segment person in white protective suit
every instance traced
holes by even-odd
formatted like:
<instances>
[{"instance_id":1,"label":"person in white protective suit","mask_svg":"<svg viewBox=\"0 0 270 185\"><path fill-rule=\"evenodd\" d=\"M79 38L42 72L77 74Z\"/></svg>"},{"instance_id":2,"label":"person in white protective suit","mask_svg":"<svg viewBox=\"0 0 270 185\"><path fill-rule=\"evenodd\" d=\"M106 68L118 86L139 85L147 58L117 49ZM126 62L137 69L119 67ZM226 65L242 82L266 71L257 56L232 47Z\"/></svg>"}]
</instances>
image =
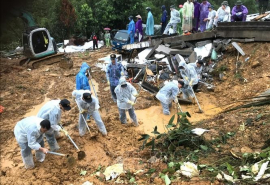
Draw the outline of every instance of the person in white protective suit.
<instances>
[{"instance_id":1,"label":"person in white protective suit","mask_svg":"<svg viewBox=\"0 0 270 185\"><path fill-rule=\"evenodd\" d=\"M132 119L134 126L138 126L138 123L136 115L133 107L135 103L135 97L139 96L136 90L130 83L126 82L126 80L123 76L119 81L119 85L115 88L115 92L117 97L117 104L119 112L120 120L122 124L126 124L127 122L126 114L126 110L128 110L130 118Z\"/></svg>"},{"instance_id":2,"label":"person in white protective suit","mask_svg":"<svg viewBox=\"0 0 270 185\"><path fill-rule=\"evenodd\" d=\"M39 162L43 162L45 159L45 155L48 151L48 149L44 148L44 145L43 134L47 132L51 127L50 121L35 116L31 116L23 119L17 123L14 129L15 138L19 145L21 149L21 154L25 168L30 169L35 167L33 159L32 150L36 150L35 154L36 158Z\"/></svg>"},{"instance_id":3,"label":"person in white protective suit","mask_svg":"<svg viewBox=\"0 0 270 185\"><path fill-rule=\"evenodd\" d=\"M98 110L100 108L98 99L95 97L91 96L91 92L88 90L75 90L72 92L72 96L75 97L75 100L80 111L79 116L79 132L80 136L83 136L86 132L87 127L86 124L87 124L86 121L87 114L94 117L93 118L98 128L101 133L105 136L107 135L107 131L105 126L102 120ZM84 116L84 120L83 118Z\"/></svg>"},{"instance_id":4,"label":"person in white protective suit","mask_svg":"<svg viewBox=\"0 0 270 185\"><path fill-rule=\"evenodd\" d=\"M62 111L68 111L71 109L70 104L70 103L67 99L63 99L61 100L52 100L46 103L39 111L37 115L37 117L41 117L40 118L49 120L51 124L51 129L47 132L45 134L47 140L50 147L50 150L53 151L59 150L60 147L59 146L56 140L56 139L60 137L60 133L58 132L62 131L66 136L68 133L68 132L60 127L58 124L61 120L61 117Z\"/></svg>"},{"instance_id":5,"label":"person in white protective suit","mask_svg":"<svg viewBox=\"0 0 270 185\"><path fill-rule=\"evenodd\" d=\"M216 15L214 22L214 25L217 26L218 26L218 22L230 22L231 20L231 15L230 13L231 11L227 1L223 1L220 8L217 10Z\"/></svg>"},{"instance_id":6,"label":"person in white protective suit","mask_svg":"<svg viewBox=\"0 0 270 185\"><path fill-rule=\"evenodd\" d=\"M187 89L185 94L183 94L183 98L186 99L190 99L194 104L195 102L194 95L191 88L193 88L193 86L198 84L198 77L194 67L192 66L188 66L185 61L181 61L179 64L179 70L182 77L184 81L184 84L188 86L188 89Z\"/></svg>"},{"instance_id":7,"label":"person in white protective suit","mask_svg":"<svg viewBox=\"0 0 270 185\"><path fill-rule=\"evenodd\" d=\"M166 115L170 115L170 109L172 101L175 101L173 102L178 103L178 99L177 96L179 92L179 88L181 87L179 82L175 80L172 81L167 83L166 82L165 86L160 89L156 96L156 97L161 103L163 110L163 114Z\"/></svg>"},{"instance_id":8,"label":"person in white protective suit","mask_svg":"<svg viewBox=\"0 0 270 185\"><path fill-rule=\"evenodd\" d=\"M190 63L186 65L194 67L195 70L198 77L198 79L199 81L202 77L203 63L203 61L201 60L199 60L194 63Z\"/></svg>"},{"instance_id":9,"label":"person in white protective suit","mask_svg":"<svg viewBox=\"0 0 270 185\"><path fill-rule=\"evenodd\" d=\"M207 19L206 17L204 21L208 22L206 24L206 29L209 30L213 28L214 21L217 13L216 12L214 9L214 7L215 6L211 5L207 8L209 9L209 13Z\"/></svg>"},{"instance_id":10,"label":"person in white protective suit","mask_svg":"<svg viewBox=\"0 0 270 185\"><path fill-rule=\"evenodd\" d=\"M171 13L171 17L169 22L166 27L163 33L164 34L168 34L170 28L173 27L173 33L177 33L177 24L179 24L181 22L180 15L179 11L176 10L173 4L172 6L170 6Z\"/></svg>"}]
</instances>

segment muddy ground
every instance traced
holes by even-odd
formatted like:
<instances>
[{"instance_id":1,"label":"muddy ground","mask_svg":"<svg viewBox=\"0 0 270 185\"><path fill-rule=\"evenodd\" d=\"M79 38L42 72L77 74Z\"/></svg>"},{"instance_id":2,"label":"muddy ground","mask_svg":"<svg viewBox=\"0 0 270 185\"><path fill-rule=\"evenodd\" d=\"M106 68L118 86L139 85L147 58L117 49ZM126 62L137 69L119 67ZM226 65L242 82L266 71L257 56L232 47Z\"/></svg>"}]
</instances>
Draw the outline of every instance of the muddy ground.
<instances>
[{"instance_id":1,"label":"muddy ground","mask_svg":"<svg viewBox=\"0 0 270 185\"><path fill-rule=\"evenodd\" d=\"M0 115L1 119L0 139L1 165L0 184L71 184L78 185L88 180L96 184L109 184L114 182L105 182L102 176L98 177L94 175L97 171L103 171L106 167L123 161L125 170L132 173L142 169L147 170L155 167L156 171L151 176L141 173L135 176L137 184L165 184L158 176L161 170L167 168L166 164L162 162L149 163L148 161L151 156L149 149L139 150L142 143L137 141L142 133L150 133L156 124L159 131L165 131L164 125L168 123L171 116L164 116L160 105L148 91L142 91L135 107L140 126L136 128L131 125L123 126L119 122L117 107L110 98L110 91L106 81L105 73L95 66L97 59L111 54L111 50L104 48L98 51L83 54L70 54L75 66L70 69L62 69L57 64L46 66L42 66L32 71L18 65L18 60L1 59L0 66L0 76L1 90L0 105L5 107L4 112ZM197 105L182 105L182 109L191 113L191 122L199 127L212 130L203 136L210 140L216 137L221 133L235 132L234 136L229 139L227 143L219 147L216 153L204 158L199 162L211 164L218 160L220 155L228 154L232 149L237 152L259 151L269 137L270 117L270 107L268 106L236 110L228 113L220 113L226 108L241 104L246 99L257 95L270 87L270 43L251 43L249 44L239 44L248 55L240 58L236 75L235 62L237 54L233 47L229 47L217 67L225 73L223 80L215 77L214 83L216 87L214 92L204 91L196 94L205 113L199 114ZM57 98L66 98L71 100L72 110L62 115L62 123L81 150L85 151L87 156L84 160L78 161L75 167L69 169L66 158L47 154L44 163L35 162L36 167L32 170L25 170L20 155L20 149L14 137L13 130L16 123L24 117L36 114L38 110L45 102ZM94 138L87 134L81 138L77 129L78 111L75 103L72 99L71 93L75 87L75 76L78 72L83 61L87 62L92 68L93 81L97 90L101 108L100 112L108 132L108 136L104 137L98 132L93 119L89 124ZM217 181L207 178L203 172L198 178L178 180L172 184L223 184ZM69 154L77 157L76 151L72 144L63 136L58 141L60 148L59 152ZM239 126L249 118L254 121L243 132L239 132ZM87 170L85 177L80 175L81 170ZM122 179L128 184L129 180L126 174ZM174 106L171 113L176 113ZM249 56L249 61L244 60ZM138 89L137 84L133 85ZM257 116L261 115L259 120Z\"/></svg>"}]
</instances>

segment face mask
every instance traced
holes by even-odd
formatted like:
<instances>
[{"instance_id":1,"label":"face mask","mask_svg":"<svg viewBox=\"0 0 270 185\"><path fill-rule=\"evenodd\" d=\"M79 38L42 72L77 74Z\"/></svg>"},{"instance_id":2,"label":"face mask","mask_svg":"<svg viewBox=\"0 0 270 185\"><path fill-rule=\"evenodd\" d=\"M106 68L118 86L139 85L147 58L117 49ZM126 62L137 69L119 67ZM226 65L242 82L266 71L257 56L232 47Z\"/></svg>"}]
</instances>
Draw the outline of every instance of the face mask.
<instances>
[{"instance_id":1,"label":"face mask","mask_svg":"<svg viewBox=\"0 0 270 185\"><path fill-rule=\"evenodd\" d=\"M127 84L124 84L120 86L123 88L127 87Z\"/></svg>"}]
</instances>

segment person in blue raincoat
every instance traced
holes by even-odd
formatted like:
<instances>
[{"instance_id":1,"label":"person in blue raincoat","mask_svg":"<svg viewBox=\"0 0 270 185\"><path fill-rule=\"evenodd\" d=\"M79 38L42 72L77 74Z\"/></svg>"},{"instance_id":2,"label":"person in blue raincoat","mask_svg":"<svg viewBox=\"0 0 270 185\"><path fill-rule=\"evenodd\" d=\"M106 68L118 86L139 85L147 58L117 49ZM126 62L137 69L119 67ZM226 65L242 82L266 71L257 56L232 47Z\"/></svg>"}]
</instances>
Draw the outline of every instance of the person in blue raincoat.
<instances>
[{"instance_id":1,"label":"person in blue raincoat","mask_svg":"<svg viewBox=\"0 0 270 185\"><path fill-rule=\"evenodd\" d=\"M115 91L115 89L119 82L120 77L124 75L124 68L121 63L117 62L116 55L114 54L112 54L110 55L111 63L107 66L106 71L106 76L108 85L110 85L110 88L113 101L116 102L117 98L114 89Z\"/></svg>"},{"instance_id":2,"label":"person in blue raincoat","mask_svg":"<svg viewBox=\"0 0 270 185\"><path fill-rule=\"evenodd\" d=\"M122 124L126 124L127 123L126 114L126 110L128 110L131 119L132 119L134 126L138 126L138 123L136 115L133 107L135 103L135 97L139 96L136 90L130 83L126 82L126 80L123 76L119 81L119 85L115 88L115 92L117 97L117 104L119 112L120 118L120 120Z\"/></svg>"},{"instance_id":3,"label":"person in blue raincoat","mask_svg":"<svg viewBox=\"0 0 270 185\"><path fill-rule=\"evenodd\" d=\"M191 88L196 85L198 84L198 77L194 67L192 66L188 66L184 60L183 60L179 63L179 67L178 68L186 86L188 86L187 92L186 95L188 96L183 96L184 99L190 99L194 104L195 102L194 95Z\"/></svg>"},{"instance_id":4,"label":"person in blue raincoat","mask_svg":"<svg viewBox=\"0 0 270 185\"><path fill-rule=\"evenodd\" d=\"M90 67L89 66L86 62L83 62L79 72L76 76L76 89L79 90L91 90L88 79L89 71Z\"/></svg>"},{"instance_id":5,"label":"person in blue raincoat","mask_svg":"<svg viewBox=\"0 0 270 185\"><path fill-rule=\"evenodd\" d=\"M147 35L149 36L154 35L154 20L153 16L151 12L151 8L149 7L146 8L146 9L148 12L146 26L146 35Z\"/></svg>"},{"instance_id":6,"label":"person in blue raincoat","mask_svg":"<svg viewBox=\"0 0 270 185\"><path fill-rule=\"evenodd\" d=\"M181 87L178 81L174 80L172 82L168 82L165 86L160 89L156 96L156 97L161 103L163 110L163 114L166 115L170 115L170 110L169 110L171 106L172 101L175 101L173 102L178 103L178 99L177 96L179 92L179 88Z\"/></svg>"},{"instance_id":7,"label":"person in blue raincoat","mask_svg":"<svg viewBox=\"0 0 270 185\"><path fill-rule=\"evenodd\" d=\"M128 29L128 33L130 37L130 44L133 44L134 43L135 29L135 23L133 19L133 16L129 16L130 24L129 22Z\"/></svg>"}]
</instances>

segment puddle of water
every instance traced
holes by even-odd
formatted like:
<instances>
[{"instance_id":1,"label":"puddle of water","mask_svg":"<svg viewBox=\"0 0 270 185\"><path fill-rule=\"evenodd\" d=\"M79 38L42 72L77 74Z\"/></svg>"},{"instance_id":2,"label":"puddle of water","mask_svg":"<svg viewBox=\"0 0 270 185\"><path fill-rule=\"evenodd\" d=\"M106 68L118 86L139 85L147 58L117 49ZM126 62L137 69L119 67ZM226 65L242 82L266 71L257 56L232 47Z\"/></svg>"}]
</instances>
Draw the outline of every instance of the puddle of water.
<instances>
[{"instance_id":1,"label":"puddle of water","mask_svg":"<svg viewBox=\"0 0 270 185\"><path fill-rule=\"evenodd\" d=\"M152 135L151 131L153 131L155 126L157 126L158 130L158 131L162 133L166 131L166 126L173 115L177 113L177 109L176 108L175 103L172 104L171 114L169 115L164 115L162 111L162 106L153 106L147 109L141 110L136 110L136 114L139 121L143 122L143 124L136 129L144 131L147 134ZM191 114L191 118L189 118L190 122L193 123L206 119L208 119L215 115L216 115L222 111L222 109L218 108L214 108L217 107L210 102L215 102L214 97L210 97L209 95L205 95L201 94L199 98L202 110L205 112L199 114L198 109L199 111L197 104L193 105L181 105L183 112L188 112ZM176 116L175 119L174 124L176 121Z\"/></svg>"}]
</instances>

